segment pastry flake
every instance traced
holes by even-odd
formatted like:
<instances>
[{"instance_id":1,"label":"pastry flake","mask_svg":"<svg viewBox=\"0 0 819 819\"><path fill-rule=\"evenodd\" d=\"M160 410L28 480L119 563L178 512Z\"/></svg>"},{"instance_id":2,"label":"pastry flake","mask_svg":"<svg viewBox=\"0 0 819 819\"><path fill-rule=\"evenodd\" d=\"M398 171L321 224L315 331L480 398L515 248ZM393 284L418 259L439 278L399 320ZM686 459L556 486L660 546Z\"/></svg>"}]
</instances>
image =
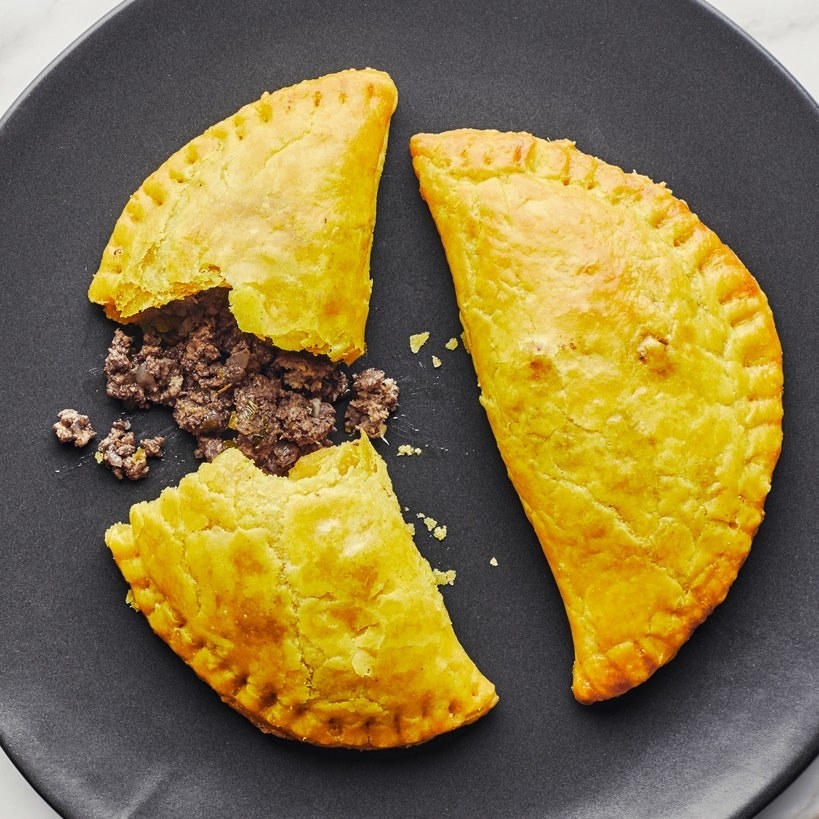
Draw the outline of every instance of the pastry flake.
<instances>
[{"instance_id":1,"label":"pastry flake","mask_svg":"<svg viewBox=\"0 0 819 819\"><path fill-rule=\"evenodd\" d=\"M322 449L300 459L287 477L265 475L236 449L228 449L152 501L133 505L129 523L114 524L106 534L106 542L130 588L129 601L146 616L153 630L229 704L264 731L320 745L368 749L413 745L478 719L498 702L494 686L483 676L457 640L432 568L416 549L392 488L386 466L365 435L360 440Z\"/></svg>"},{"instance_id":2,"label":"pastry flake","mask_svg":"<svg viewBox=\"0 0 819 819\"><path fill-rule=\"evenodd\" d=\"M410 141L414 167L446 251L467 341L480 383L482 402L510 476L547 557L564 601L574 643L573 693L583 704L610 698L638 685L674 656L693 631L724 598L750 549L780 450L783 382L781 349L768 303L758 284L735 254L663 185L584 154L569 141L545 141L524 133L459 130L436 135L418 134Z\"/></svg>"},{"instance_id":3,"label":"pastry flake","mask_svg":"<svg viewBox=\"0 0 819 819\"><path fill-rule=\"evenodd\" d=\"M268 339L285 350L304 350L349 363L363 354L371 284L369 270L378 186L385 156L390 119L397 103L397 89L388 74L372 69L350 69L266 94L187 143L151 174L131 197L116 224L89 290L90 301L104 305L108 316L121 322L136 321L145 311L217 286L230 287L231 308L241 329Z\"/></svg>"}]
</instances>

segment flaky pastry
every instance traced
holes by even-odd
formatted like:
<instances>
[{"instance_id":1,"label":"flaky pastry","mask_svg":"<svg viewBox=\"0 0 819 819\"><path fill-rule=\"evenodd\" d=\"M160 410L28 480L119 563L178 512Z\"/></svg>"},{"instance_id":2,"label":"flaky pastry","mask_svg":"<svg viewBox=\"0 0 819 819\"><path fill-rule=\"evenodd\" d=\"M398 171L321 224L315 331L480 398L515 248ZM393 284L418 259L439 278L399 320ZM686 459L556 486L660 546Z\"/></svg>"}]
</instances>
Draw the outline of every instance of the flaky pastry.
<instances>
[{"instance_id":1,"label":"flaky pastry","mask_svg":"<svg viewBox=\"0 0 819 819\"><path fill-rule=\"evenodd\" d=\"M378 187L385 156L390 119L398 101L396 87L386 72L350 69L265 94L188 142L147 178L129 200L115 226L89 290L90 301L104 305L108 316L122 322L137 320L144 311L216 286L229 286L231 308L241 329L268 339L284 350L304 350L349 363L363 354L371 284L369 272Z\"/></svg>"},{"instance_id":2,"label":"flaky pastry","mask_svg":"<svg viewBox=\"0 0 819 819\"><path fill-rule=\"evenodd\" d=\"M781 349L766 297L739 258L666 187L582 153L567 141L545 141L524 133L460 130L436 135L418 134L410 141L414 167L446 251L467 340L481 388L481 398L508 472L543 548L565 604L575 649L572 692L583 704L616 696L640 683L673 657L692 632L724 598L747 554L758 527L780 449L783 381Z\"/></svg>"},{"instance_id":3,"label":"flaky pastry","mask_svg":"<svg viewBox=\"0 0 819 819\"><path fill-rule=\"evenodd\" d=\"M146 616L153 630L228 703L264 731L321 745L367 749L414 745L478 719L498 702L494 686L481 674L456 637L430 565L416 550L409 525L404 521L384 463L365 435L359 440L320 450L300 459L286 478L264 474L236 449L228 449L152 501L133 505L129 523L117 523L106 532L106 542L130 588L129 601Z\"/></svg>"}]
</instances>

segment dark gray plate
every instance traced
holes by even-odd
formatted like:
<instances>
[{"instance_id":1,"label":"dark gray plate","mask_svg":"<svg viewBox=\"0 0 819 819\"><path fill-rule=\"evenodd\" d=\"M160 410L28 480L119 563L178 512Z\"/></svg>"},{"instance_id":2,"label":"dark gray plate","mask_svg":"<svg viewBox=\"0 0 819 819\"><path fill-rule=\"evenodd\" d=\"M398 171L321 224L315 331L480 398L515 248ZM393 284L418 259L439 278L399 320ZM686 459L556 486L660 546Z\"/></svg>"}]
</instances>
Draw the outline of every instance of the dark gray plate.
<instances>
[{"instance_id":1,"label":"dark gray plate","mask_svg":"<svg viewBox=\"0 0 819 819\"><path fill-rule=\"evenodd\" d=\"M0 727L3 745L49 803L67 816L341 816L748 817L785 786L819 750L819 522L817 227L819 119L815 103L761 51L706 7L690 0L508 0L502 3L424 0L412 3L312 0L134 0L93 30L29 91L0 127L0 260L2 264L2 544L0 554ZM367 362L384 367L403 384L402 410L384 450L402 503L448 524L447 540L417 539L434 566L457 569L458 581L444 592L461 640L502 695L497 709L475 725L412 750L367 754L320 750L265 736L220 702L124 603L125 586L101 539L105 527L193 467L189 440L172 433L169 455L142 484L119 484L88 455L58 446L49 429L65 405L88 411L103 430L120 409L105 397L100 369L112 327L84 295L115 219L130 193L174 148L262 92L341 68L368 65L389 70L401 91L383 178L372 268L375 282ZM463 349L450 353L441 345L460 331L448 269L410 165L407 144L411 133L459 126L495 127L575 139L581 148L669 183L744 259L770 297L783 342L787 370L785 444L762 530L730 596L669 665L636 691L608 704L582 708L570 696L571 645L562 607L544 560L507 479L477 399L474 375ZM170 428L166 414L136 417L140 433ZM422 329L433 334L422 355L411 355L406 339ZM395 458L395 446L406 441L426 448L423 457ZM440 370L429 366L432 352L445 360Z\"/></svg>"}]
</instances>

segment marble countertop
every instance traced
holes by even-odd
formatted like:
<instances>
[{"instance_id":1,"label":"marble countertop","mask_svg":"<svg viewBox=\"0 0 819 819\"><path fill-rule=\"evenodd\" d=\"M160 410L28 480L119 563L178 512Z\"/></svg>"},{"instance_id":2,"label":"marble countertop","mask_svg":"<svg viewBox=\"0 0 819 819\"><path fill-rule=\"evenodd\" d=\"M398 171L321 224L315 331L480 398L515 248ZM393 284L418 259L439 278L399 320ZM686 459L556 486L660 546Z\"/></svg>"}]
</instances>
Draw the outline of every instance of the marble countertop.
<instances>
[{"instance_id":1,"label":"marble countertop","mask_svg":"<svg viewBox=\"0 0 819 819\"><path fill-rule=\"evenodd\" d=\"M0 116L49 63L94 23L118 4L116 0L0 0ZM819 2L809 0L712 0L711 5L743 29L776 59L815 99L819 99ZM22 819L57 819L57 815L28 784L7 757L0 750L0 815ZM791 787L759 815L756 819L817 819L819 815L819 759L817 759Z\"/></svg>"}]
</instances>

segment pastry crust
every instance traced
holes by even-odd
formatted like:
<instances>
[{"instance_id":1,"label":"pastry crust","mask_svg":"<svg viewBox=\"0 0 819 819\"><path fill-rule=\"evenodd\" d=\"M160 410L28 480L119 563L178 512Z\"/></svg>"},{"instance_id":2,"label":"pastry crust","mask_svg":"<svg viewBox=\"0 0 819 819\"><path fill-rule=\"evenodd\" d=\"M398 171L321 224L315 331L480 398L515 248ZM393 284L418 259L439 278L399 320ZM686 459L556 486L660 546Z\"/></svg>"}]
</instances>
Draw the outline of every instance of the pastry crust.
<instances>
[{"instance_id":1,"label":"pastry crust","mask_svg":"<svg viewBox=\"0 0 819 819\"><path fill-rule=\"evenodd\" d=\"M429 205L445 249L486 412L510 476L536 532L563 597L574 643L573 693L581 703L614 697L638 684L671 659L693 631L723 599L749 551L780 450L783 382L781 349L768 303L757 283L735 254L664 186L580 152L570 141L544 141L525 133L463 130L412 137L411 151L422 194Z\"/></svg>"},{"instance_id":2,"label":"pastry crust","mask_svg":"<svg viewBox=\"0 0 819 819\"><path fill-rule=\"evenodd\" d=\"M397 104L396 86L384 71L353 69L306 81L263 96L190 141L148 177L130 199L117 222L89 290L90 301L104 305L108 316L121 322L136 321L144 311L216 286L231 287L231 308L241 329L269 339L283 350L305 350L349 363L363 354L371 284L369 270L378 186L385 156L390 118Z\"/></svg>"},{"instance_id":3,"label":"pastry crust","mask_svg":"<svg viewBox=\"0 0 819 819\"><path fill-rule=\"evenodd\" d=\"M129 523L114 524L105 539L128 584L130 605L144 613L154 631L228 703L264 731L321 745L367 749L414 745L478 719L498 702L494 686L483 676L458 642L431 568L414 546L409 525L404 521L384 463L365 435L359 440L323 449L299 459L287 478L264 474L236 449L228 449L152 501L133 505Z\"/></svg>"}]
</instances>

